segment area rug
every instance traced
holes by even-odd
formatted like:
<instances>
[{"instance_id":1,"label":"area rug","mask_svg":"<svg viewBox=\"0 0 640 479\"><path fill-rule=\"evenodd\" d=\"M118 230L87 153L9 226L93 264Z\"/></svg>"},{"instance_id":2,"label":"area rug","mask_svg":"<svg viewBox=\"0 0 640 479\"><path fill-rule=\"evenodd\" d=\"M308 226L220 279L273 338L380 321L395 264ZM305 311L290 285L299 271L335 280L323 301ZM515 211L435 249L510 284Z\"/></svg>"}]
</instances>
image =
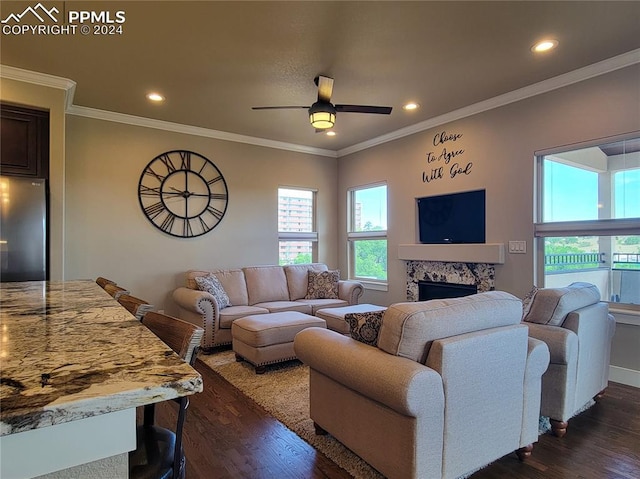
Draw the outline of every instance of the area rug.
<instances>
[{"instance_id":1,"label":"area rug","mask_svg":"<svg viewBox=\"0 0 640 479\"><path fill-rule=\"evenodd\" d=\"M233 351L222 351L209 355L200 355L199 359L238 389L261 406L270 414L308 443L322 453L357 479L384 479L382 475L330 435L316 435L313 422L309 417L309 401L308 396L309 368L298 361L292 361L268 367L266 374L257 375L253 367L246 362L236 362Z\"/></svg>"}]
</instances>

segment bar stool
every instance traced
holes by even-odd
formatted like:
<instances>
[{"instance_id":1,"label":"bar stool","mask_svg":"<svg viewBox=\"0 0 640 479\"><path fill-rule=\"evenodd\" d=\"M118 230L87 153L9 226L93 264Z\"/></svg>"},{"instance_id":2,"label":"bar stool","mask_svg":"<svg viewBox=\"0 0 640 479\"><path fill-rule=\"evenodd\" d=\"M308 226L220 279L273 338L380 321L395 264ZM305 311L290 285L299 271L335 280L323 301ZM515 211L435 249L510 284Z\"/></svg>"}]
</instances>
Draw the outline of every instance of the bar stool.
<instances>
[{"instance_id":1,"label":"bar stool","mask_svg":"<svg viewBox=\"0 0 640 479\"><path fill-rule=\"evenodd\" d=\"M113 297L117 300L121 295L126 294L130 294L130 291L126 289L116 285L115 283L111 284L106 284L103 289Z\"/></svg>"},{"instance_id":2,"label":"bar stool","mask_svg":"<svg viewBox=\"0 0 640 479\"><path fill-rule=\"evenodd\" d=\"M101 287L104 289L104 288L107 284L111 284L115 285L116 283L113 281L103 277L99 277L96 279L96 283Z\"/></svg>"},{"instance_id":3,"label":"bar stool","mask_svg":"<svg viewBox=\"0 0 640 479\"><path fill-rule=\"evenodd\" d=\"M144 314L148 312L153 310L153 305L152 305L145 301L129 294L122 294L118 296L117 301L139 320L142 321Z\"/></svg>"},{"instance_id":4,"label":"bar stool","mask_svg":"<svg viewBox=\"0 0 640 479\"><path fill-rule=\"evenodd\" d=\"M155 404L145 405L144 410L144 417L143 424L137 428L137 449L129 453L129 479L183 479L185 475L186 460L182 444L182 432L189 402L187 396L172 400L179 405L175 431L155 425ZM182 320L163 314L151 311L144 314L141 322L146 326L172 349L186 362L193 366L204 333L204 329Z\"/></svg>"}]
</instances>

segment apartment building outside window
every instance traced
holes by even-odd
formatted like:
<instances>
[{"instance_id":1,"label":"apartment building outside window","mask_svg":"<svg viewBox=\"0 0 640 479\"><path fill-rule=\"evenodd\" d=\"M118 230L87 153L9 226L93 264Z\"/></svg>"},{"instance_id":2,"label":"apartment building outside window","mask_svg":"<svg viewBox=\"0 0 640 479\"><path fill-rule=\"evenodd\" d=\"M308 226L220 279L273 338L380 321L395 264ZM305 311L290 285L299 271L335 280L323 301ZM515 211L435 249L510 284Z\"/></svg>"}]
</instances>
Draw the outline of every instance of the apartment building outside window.
<instances>
[{"instance_id":1,"label":"apartment building outside window","mask_svg":"<svg viewBox=\"0 0 640 479\"><path fill-rule=\"evenodd\" d=\"M368 287L373 288L377 286L386 285L387 279L387 184L378 184L350 189L348 193L349 222L347 235L348 243L349 267L349 277L363 281Z\"/></svg>"},{"instance_id":2,"label":"apartment building outside window","mask_svg":"<svg viewBox=\"0 0 640 479\"><path fill-rule=\"evenodd\" d=\"M564 151L545 152L537 155L537 215L535 229L537 240L537 276L543 278L544 287L562 287L576 281L585 281L598 285L603 300L633 309L640 308L640 138L634 137L620 138L586 144Z\"/></svg>"},{"instance_id":3,"label":"apartment building outside window","mask_svg":"<svg viewBox=\"0 0 640 479\"><path fill-rule=\"evenodd\" d=\"M312 190L293 188L278 188L278 220L279 242L279 265L317 262L317 245L318 235L316 231L315 212L315 204L316 192Z\"/></svg>"}]
</instances>

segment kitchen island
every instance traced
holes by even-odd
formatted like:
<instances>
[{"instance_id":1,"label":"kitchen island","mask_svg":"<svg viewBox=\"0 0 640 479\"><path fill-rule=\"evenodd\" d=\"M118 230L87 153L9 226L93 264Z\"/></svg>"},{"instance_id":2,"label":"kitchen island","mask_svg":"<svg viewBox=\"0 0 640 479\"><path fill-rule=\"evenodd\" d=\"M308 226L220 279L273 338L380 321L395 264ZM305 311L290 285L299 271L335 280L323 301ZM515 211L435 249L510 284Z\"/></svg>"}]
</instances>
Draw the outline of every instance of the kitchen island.
<instances>
[{"instance_id":1,"label":"kitchen island","mask_svg":"<svg viewBox=\"0 0 640 479\"><path fill-rule=\"evenodd\" d=\"M203 391L201 376L93 281L2 283L0 290L0 478L30 478L59 471L85 464L92 477L127 477L127 452L135 448L136 407Z\"/></svg>"}]
</instances>

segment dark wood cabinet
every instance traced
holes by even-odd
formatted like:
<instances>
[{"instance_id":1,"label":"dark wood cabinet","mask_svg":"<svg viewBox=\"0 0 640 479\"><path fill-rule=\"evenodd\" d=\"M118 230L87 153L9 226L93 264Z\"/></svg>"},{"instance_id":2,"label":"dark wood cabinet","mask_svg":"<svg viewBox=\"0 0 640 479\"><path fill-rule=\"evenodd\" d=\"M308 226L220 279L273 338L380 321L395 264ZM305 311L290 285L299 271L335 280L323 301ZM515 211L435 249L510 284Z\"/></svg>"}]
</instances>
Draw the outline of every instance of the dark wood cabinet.
<instances>
[{"instance_id":1,"label":"dark wood cabinet","mask_svg":"<svg viewBox=\"0 0 640 479\"><path fill-rule=\"evenodd\" d=\"M0 107L1 120L0 127L0 173L6 175L34 177L48 179L49 173L49 112L15 105L2 103Z\"/></svg>"}]
</instances>

